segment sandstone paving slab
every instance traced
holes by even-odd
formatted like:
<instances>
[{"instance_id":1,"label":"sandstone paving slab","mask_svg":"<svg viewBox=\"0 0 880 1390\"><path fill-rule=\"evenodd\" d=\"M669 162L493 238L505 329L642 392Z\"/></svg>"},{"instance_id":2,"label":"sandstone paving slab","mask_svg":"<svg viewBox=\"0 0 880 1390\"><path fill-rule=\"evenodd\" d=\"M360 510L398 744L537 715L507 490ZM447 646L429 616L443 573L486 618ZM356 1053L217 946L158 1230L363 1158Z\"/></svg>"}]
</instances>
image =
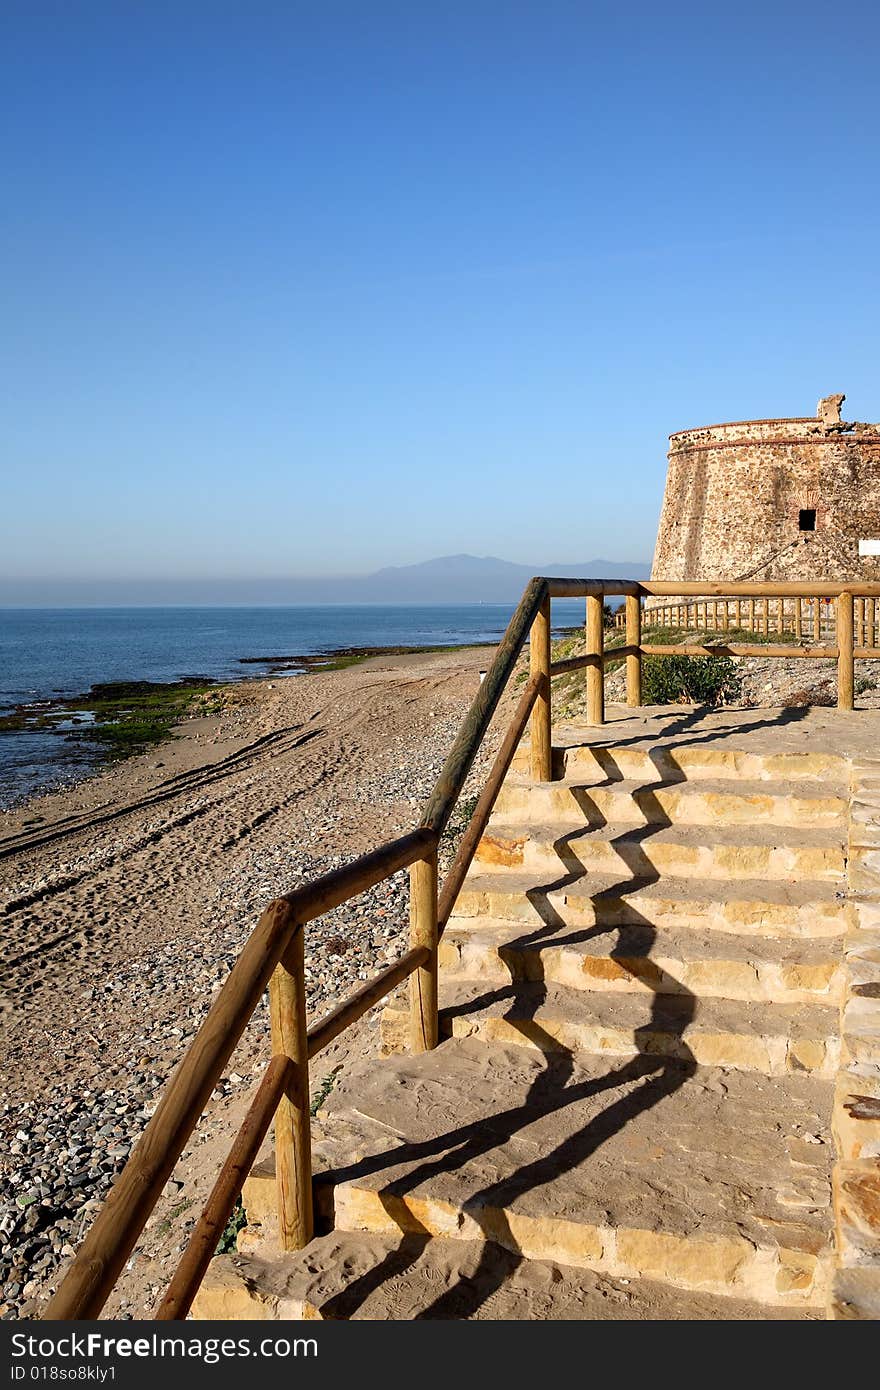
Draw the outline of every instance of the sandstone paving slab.
<instances>
[{"instance_id":1,"label":"sandstone paving slab","mask_svg":"<svg viewBox=\"0 0 880 1390\"><path fill-rule=\"evenodd\" d=\"M819 1312L762 1305L752 1301L677 1289L653 1280L630 1280L546 1262L525 1260L493 1243L414 1236L401 1233L334 1232L314 1240L306 1250L290 1255L233 1254L214 1259L194 1305L193 1316L202 1319L284 1320L411 1320L420 1319L517 1320L751 1320L819 1317Z\"/></svg>"},{"instance_id":2,"label":"sandstone paving slab","mask_svg":"<svg viewBox=\"0 0 880 1390\"><path fill-rule=\"evenodd\" d=\"M508 775L493 811L493 823L518 818L541 820L561 819L600 825L611 820L644 824L751 824L763 821L774 825L844 827L849 799L845 784L736 779L700 779L695 781L649 776L638 779L608 778L600 768L592 780L572 776L542 784L533 784L526 773Z\"/></svg>"},{"instance_id":3,"label":"sandstone paving slab","mask_svg":"<svg viewBox=\"0 0 880 1390\"><path fill-rule=\"evenodd\" d=\"M766 1073L769 1077L807 1071L829 1078L836 1072L840 1055L838 1010L824 1006L771 1004L684 995L575 990L554 984L498 984L452 978L440 982L440 1026L443 1034L534 1047L546 1052L561 1051L627 1056L637 1053ZM407 1044L407 1012L404 998L390 1002L382 1017L382 1040L387 1051L403 1051Z\"/></svg>"},{"instance_id":4,"label":"sandstone paving slab","mask_svg":"<svg viewBox=\"0 0 880 1390\"><path fill-rule=\"evenodd\" d=\"M612 823L585 829L565 825L504 822L495 826L491 822L476 851L476 864L540 870L619 872L633 878L655 878L666 874L717 879L762 878L843 882L846 866L845 832L839 829L767 826L686 825L634 827L627 823Z\"/></svg>"},{"instance_id":5,"label":"sandstone paving slab","mask_svg":"<svg viewBox=\"0 0 880 1390\"><path fill-rule=\"evenodd\" d=\"M596 728L576 720L553 726L553 744L570 751L583 747L649 751L656 757L669 748L693 760L695 765L717 766L726 759L736 758L737 775L749 776L747 757L777 776L794 775L797 767L802 775L826 776L838 773L843 759L862 760L877 767L876 716L858 710L848 711L820 707L784 708L711 709L697 706L655 706L636 709L608 701L605 724Z\"/></svg>"},{"instance_id":6,"label":"sandstone paving slab","mask_svg":"<svg viewBox=\"0 0 880 1390\"><path fill-rule=\"evenodd\" d=\"M827 1281L831 1084L792 1074L781 1084L764 1076L646 1061L564 1057L552 1062L522 1049L467 1040L446 1043L431 1053L353 1067L321 1118L315 1137L316 1188L325 1219L340 1228L488 1239L528 1258L551 1260L627 1277L659 1278L681 1287L808 1305L821 1298ZM265 1163L253 1172L244 1192L248 1217L273 1226L274 1169Z\"/></svg>"},{"instance_id":7,"label":"sandstone paving slab","mask_svg":"<svg viewBox=\"0 0 880 1390\"><path fill-rule=\"evenodd\" d=\"M646 923L609 927L570 927L548 924L529 929L521 923L487 918L460 927L453 917L440 942L440 969L443 977L553 983L575 989L640 990L655 993L690 993L750 1001L839 1004L844 994L843 957L839 940L796 940L790 937L754 936L709 931L656 928Z\"/></svg>"},{"instance_id":8,"label":"sandstone paving slab","mask_svg":"<svg viewBox=\"0 0 880 1390\"><path fill-rule=\"evenodd\" d=\"M643 924L684 929L705 928L731 933L828 937L843 935L855 922L854 906L846 901L840 884L832 882L733 879L726 881L722 894L717 884L692 877L639 878L625 873L570 873L560 864L554 871L494 870L476 866L470 871L458 899L454 921L459 928L482 917L564 925L604 925Z\"/></svg>"}]
</instances>

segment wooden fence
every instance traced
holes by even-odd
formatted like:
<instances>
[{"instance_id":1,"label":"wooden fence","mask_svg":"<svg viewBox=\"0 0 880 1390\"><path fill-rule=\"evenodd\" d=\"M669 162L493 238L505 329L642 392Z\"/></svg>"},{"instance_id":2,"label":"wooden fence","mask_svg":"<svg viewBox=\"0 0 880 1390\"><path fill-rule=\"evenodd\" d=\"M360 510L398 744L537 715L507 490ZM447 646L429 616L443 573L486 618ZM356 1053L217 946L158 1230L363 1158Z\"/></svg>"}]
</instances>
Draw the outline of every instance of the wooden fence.
<instances>
[{"instance_id":1,"label":"wooden fence","mask_svg":"<svg viewBox=\"0 0 880 1390\"><path fill-rule=\"evenodd\" d=\"M853 709L853 659L880 656L876 639L876 606L880 585L734 585L717 586L537 578L528 584L414 830L269 903L163 1094L162 1099L46 1311L47 1319L92 1319L99 1315L266 987L269 991L272 1053L255 1096L192 1233L156 1315L161 1320L185 1318L260 1147L274 1118L278 1218L282 1246L291 1251L308 1244L313 1232L308 1064L320 1051L405 979L410 979L410 1047L418 1053L438 1044L438 944L521 737L530 721L530 773L535 781L551 780L551 677L582 668L586 671L588 723L604 722L604 665L608 659L626 659L627 704L640 706L643 655L726 653L757 656L832 657L838 660L838 705ZM410 949L311 1027L307 1026L304 961L306 924L405 867L410 873ZM672 612L691 594L713 605L715 591L721 603L762 601L777 598L782 623L792 601L834 601L834 646L745 644L661 646L643 641L644 596L675 596ZM442 888L438 884L438 845L486 731L528 638L530 674ZM586 654L551 664L551 597L586 598ZM603 600L612 595L625 595L625 645L605 652ZM871 603L871 617L854 643L854 601ZM822 617L813 616L813 634L825 641Z\"/></svg>"},{"instance_id":2,"label":"wooden fence","mask_svg":"<svg viewBox=\"0 0 880 1390\"><path fill-rule=\"evenodd\" d=\"M765 636L789 633L803 641L819 642L826 638L833 639L836 632L836 605L832 598L811 596L732 598L728 596L714 599L691 600L647 606L643 609L642 626L703 632L716 631L760 633ZM854 602L854 639L857 646L872 647L880 646L880 602L870 597L855 597ZM625 615L622 611L615 614L615 626L619 629L625 628Z\"/></svg>"}]
</instances>

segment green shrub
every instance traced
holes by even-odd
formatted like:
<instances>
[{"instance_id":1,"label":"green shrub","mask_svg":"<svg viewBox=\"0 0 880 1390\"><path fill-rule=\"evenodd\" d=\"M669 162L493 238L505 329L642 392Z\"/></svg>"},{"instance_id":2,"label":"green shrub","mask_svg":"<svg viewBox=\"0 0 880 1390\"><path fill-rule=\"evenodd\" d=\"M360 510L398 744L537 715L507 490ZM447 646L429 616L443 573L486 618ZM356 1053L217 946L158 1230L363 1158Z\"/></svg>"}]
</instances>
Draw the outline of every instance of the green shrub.
<instances>
[{"instance_id":1,"label":"green shrub","mask_svg":"<svg viewBox=\"0 0 880 1390\"><path fill-rule=\"evenodd\" d=\"M239 1196L218 1243L215 1254L224 1254L236 1252L237 1247L237 1235L247 1224L246 1214L244 1210L241 1197Z\"/></svg>"},{"instance_id":2,"label":"green shrub","mask_svg":"<svg viewBox=\"0 0 880 1390\"><path fill-rule=\"evenodd\" d=\"M877 684L875 680L869 677L860 677L855 681L854 692L857 695L862 694L877 688Z\"/></svg>"},{"instance_id":3,"label":"green shrub","mask_svg":"<svg viewBox=\"0 0 880 1390\"><path fill-rule=\"evenodd\" d=\"M643 699L646 704L692 703L697 704L718 705L736 698L740 692L740 678L733 661L728 657L702 657L671 656L667 657L646 657L643 666Z\"/></svg>"}]
</instances>

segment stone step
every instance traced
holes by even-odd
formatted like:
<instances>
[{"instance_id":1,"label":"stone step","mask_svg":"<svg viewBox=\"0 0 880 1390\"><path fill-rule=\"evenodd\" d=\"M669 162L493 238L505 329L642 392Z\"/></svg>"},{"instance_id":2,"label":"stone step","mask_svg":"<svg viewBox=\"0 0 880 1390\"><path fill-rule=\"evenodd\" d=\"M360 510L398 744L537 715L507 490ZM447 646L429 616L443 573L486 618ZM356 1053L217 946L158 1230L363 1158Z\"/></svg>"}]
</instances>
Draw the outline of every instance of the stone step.
<instances>
[{"instance_id":1,"label":"stone step","mask_svg":"<svg viewBox=\"0 0 880 1390\"><path fill-rule=\"evenodd\" d=\"M854 924L853 908L835 883L738 879L726 882L723 894L699 878L629 878L620 871L610 874L569 874L558 864L555 872L533 873L511 869L489 872L476 867L470 871L457 900L454 920L460 930L484 917L514 921L536 927L543 923L561 926L619 926L649 924L659 929L717 931L727 934L789 936L801 939L842 937Z\"/></svg>"},{"instance_id":2,"label":"stone step","mask_svg":"<svg viewBox=\"0 0 880 1390\"><path fill-rule=\"evenodd\" d=\"M629 1057L639 1054L759 1072L781 1078L792 1072L809 1072L825 1078L835 1075L840 1055L838 1009L826 1006L771 1004L669 994L646 996L646 992L583 991L554 984L522 984L456 979L440 981L440 1027L442 1035L516 1044L545 1051ZM381 1018L382 1045L387 1052L399 1052L408 1046L408 1011L403 993L392 997Z\"/></svg>"},{"instance_id":3,"label":"stone step","mask_svg":"<svg viewBox=\"0 0 880 1390\"><path fill-rule=\"evenodd\" d=\"M630 824L614 823L590 830L562 824L490 823L476 851L475 863L500 868L523 868L536 871L618 873L649 880L666 875L715 879L782 879L842 882L846 864L846 851L842 831L768 826L689 826L633 828Z\"/></svg>"},{"instance_id":4,"label":"stone step","mask_svg":"<svg viewBox=\"0 0 880 1390\"><path fill-rule=\"evenodd\" d=\"M553 749L554 777L598 776L611 779L665 780L732 779L818 782L836 788L848 785L848 762L846 758L825 752L787 752L765 753L727 747L724 743L662 741L655 737L644 745L604 745L597 730L594 741L588 741L594 736L573 730L571 743L555 742ZM521 744L514 758L513 769L527 773L529 765L528 742Z\"/></svg>"},{"instance_id":5,"label":"stone step","mask_svg":"<svg viewBox=\"0 0 880 1390\"><path fill-rule=\"evenodd\" d=\"M820 1317L818 1312L800 1308L768 1307L753 1301L677 1289L658 1281L620 1278L542 1261L527 1260L490 1242L433 1238L396 1232L335 1231L312 1241L307 1248L294 1254L234 1254L214 1258L194 1303L192 1317L203 1320L541 1320L752 1320Z\"/></svg>"},{"instance_id":6,"label":"stone step","mask_svg":"<svg viewBox=\"0 0 880 1390\"><path fill-rule=\"evenodd\" d=\"M534 784L523 777L510 775L501 790L493 814L493 824L508 821L545 824L558 822L594 826L618 822L657 825L768 825L845 828L848 810L848 797L813 783L708 779L692 783L680 781L664 782L655 775L647 780L625 779L592 783L581 778Z\"/></svg>"},{"instance_id":7,"label":"stone step","mask_svg":"<svg viewBox=\"0 0 880 1390\"><path fill-rule=\"evenodd\" d=\"M647 924L608 928L567 929L545 924L528 931L520 923L482 918L477 927L450 922L440 942L440 969L443 980L461 977L472 981L507 982L543 982L583 991L618 991L660 994L692 994L746 1001L840 1005L844 996L844 968L840 943L795 941L791 938L753 937L698 930L658 930Z\"/></svg>"},{"instance_id":8,"label":"stone step","mask_svg":"<svg viewBox=\"0 0 880 1390\"><path fill-rule=\"evenodd\" d=\"M519 1256L593 1271L617 1279L649 1279L705 1294L756 1300L771 1306L820 1307L827 1287L830 1261L829 1171L834 1151L827 1134L832 1085L800 1073L780 1079L714 1068L692 1068L642 1057L616 1065L609 1057L547 1059L534 1051L467 1040L447 1042L430 1053L358 1062L341 1080L315 1125L315 1190L323 1221L336 1229L492 1242ZM245 1184L244 1200L249 1222L258 1222L270 1241L276 1225L274 1163L259 1163Z\"/></svg>"}]
</instances>

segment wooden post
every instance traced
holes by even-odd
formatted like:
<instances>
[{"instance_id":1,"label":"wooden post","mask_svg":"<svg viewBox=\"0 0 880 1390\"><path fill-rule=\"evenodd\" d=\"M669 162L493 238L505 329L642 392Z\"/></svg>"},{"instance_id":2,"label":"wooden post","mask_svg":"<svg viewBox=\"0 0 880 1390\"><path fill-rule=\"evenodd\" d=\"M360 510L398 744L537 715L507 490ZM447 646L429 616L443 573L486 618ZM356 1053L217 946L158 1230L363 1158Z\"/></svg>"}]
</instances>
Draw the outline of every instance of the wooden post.
<instances>
[{"instance_id":1,"label":"wooden post","mask_svg":"<svg viewBox=\"0 0 880 1390\"><path fill-rule=\"evenodd\" d=\"M867 600L860 598L854 599L855 617L855 645L862 646L866 646L866 612Z\"/></svg>"},{"instance_id":2,"label":"wooden post","mask_svg":"<svg viewBox=\"0 0 880 1390\"><path fill-rule=\"evenodd\" d=\"M837 604L838 687L838 709L852 710L854 706L854 688L853 629L854 615L852 594L845 593L838 595Z\"/></svg>"},{"instance_id":3,"label":"wooden post","mask_svg":"<svg viewBox=\"0 0 880 1390\"><path fill-rule=\"evenodd\" d=\"M530 636L530 676L540 676L541 687L532 712L530 724L530 767L532 780L538 782L550 782L552 774L551 693L550 679L551 645L551 602L548 595L542 602L532 624Z\"/></svg>"},{"instance_id":4,"label":"wooden post","mask_svg":"<svg viewBox=\"0 0 880 1390\"><path fill-rule=\"evenodd\" d=\"M785 628L785 602L784 597L780 595L778 599L777 630L779 634L784 634Z\"/></svg>"},{"instance_id":5,"label":"wooden post","mask_svg":"<svg viewBox=\"0 0 880 1390\"><path fill-rule=\"evenodd\" d=\"M749 631L755 631L755 622L756 610L755 599L751 598L749 601L749 612L748 623Z\"/></svg>"},{"instance_id":6,"label":"wooden post","mask_svg":"<svg viewBox=\"0 0 880 1390\"><path fill-rule=\"evenodd\" d=\"M593 661L586 669L587 723L595 726L604 724L604 660L603 604L601 595L588 595L586 601L586 653Z\"/></svg>"},{"instance_id":7,"label":"wooden post","mask_svg":"<svg viewBox=\"0 0 880 1390\"><path fill-rule=\"evenodd\" d=\"M626 656L626 672L627 704L632 707L641 707L641 669L642 659L640 650ZM638 595L626 595L626 629L625 642L626 646L641 649L641 602Z\"/></svg>"},{"instance_id":8,"label":"wooden post","mask_svg":"<svg viewBox=\"0 0 880 1390\"><path fill-rule=\"evenodd\" d=\"M876 643L875 633L876 615L876 599L869 600L868 615L867 641L866 645L870 648L875 647Z\"/></svg>"},{"instance_id":9,"label":"wooden post","mask_svg":"<svg viewBox=\"0 0 880 1390\"><path fill-rule=\"evenodd\" d=\"M298 924L286 951L269 982L272 1053L289 1059L288 1079L275 1118L275 1150L276 1184L280 1238L283 1250L291 1251L303 1248L313 1237L310 1110L304 967L304 929Z\"/></svg>"},{"instance_id":10,"label":"wooden post","mask_svg":"<svg viewBox=\"0 0 880 1390\"><path fill-rule=\"evenodd\" d=\"M430 951L430 959L426 964L414 971L410 978L410 1045L413 1053L422 1053L436 1048L438 1041L438 945L437 910L438 890L437 851L435 846L426 857L415 862L410 868L410 948L425 947Z\"/></svg>"},{"instance_id":11,"label":"wooden post","mask_svg":"<svg viewBox=\"0 0 880 1390\"><path fill-rule=\"evenodd\" d=\"M763 600L762 628L764 635L769 635L769 625L770 603L768 595Z\"/></svg>"},{"instance_id":12,"label":"wooden post","mask_svg":"<svg viewBox=\"0 0 880 1390\"><path fill-rule=\"evenodd\" d=\"M802 600L800 596L797 596L794 601L794 635L799 642L802 637Z\"/></svg>"}]
</instances>

